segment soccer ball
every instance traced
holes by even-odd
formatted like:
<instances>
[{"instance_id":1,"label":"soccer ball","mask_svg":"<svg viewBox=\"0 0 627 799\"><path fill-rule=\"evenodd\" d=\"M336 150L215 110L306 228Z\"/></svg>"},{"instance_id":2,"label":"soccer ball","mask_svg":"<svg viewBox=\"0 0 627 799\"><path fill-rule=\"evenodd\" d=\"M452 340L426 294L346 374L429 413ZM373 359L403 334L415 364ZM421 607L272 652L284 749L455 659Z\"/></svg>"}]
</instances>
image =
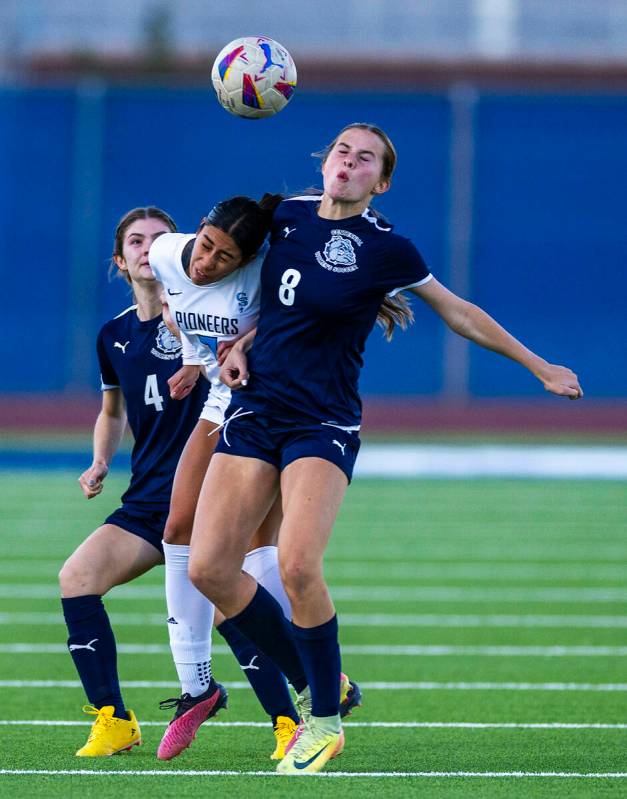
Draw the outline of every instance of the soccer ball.
<instances>
[{"instance_id":1,"label":"soccer ball","mask_svg":"<svg viewBox=\"0 0 627 799\"><path fill-rule=\"evenodd\" d=\"M283 109L293 95L297 80L296 67L288 51L278 43L270 38L260 36L239 38L231 42L222 49L216 58L212 68L212 80L219 102L227 111L238 116L255 119L269 117Z\"/></svg>"}]
</instances>

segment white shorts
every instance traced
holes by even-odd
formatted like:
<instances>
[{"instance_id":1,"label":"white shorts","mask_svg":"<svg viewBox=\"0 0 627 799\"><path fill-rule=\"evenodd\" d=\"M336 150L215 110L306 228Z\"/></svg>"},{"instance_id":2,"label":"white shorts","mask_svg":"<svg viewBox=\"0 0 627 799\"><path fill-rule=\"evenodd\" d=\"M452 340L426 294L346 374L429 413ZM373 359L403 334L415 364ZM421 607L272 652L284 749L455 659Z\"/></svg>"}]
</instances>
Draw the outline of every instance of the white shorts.
<instances>
[{"instance_id":1,"label":"white shorts","mask_svg":"<svg viewBox=\"0 0 627 799\"><path fill-rule=\"evenodd\" d=\"M230 389L219 381L212 381L208 396L199 418L213 423L219 425L223 425L225 412L230 403L231 395Z\"/></svg>"}]
</instances>

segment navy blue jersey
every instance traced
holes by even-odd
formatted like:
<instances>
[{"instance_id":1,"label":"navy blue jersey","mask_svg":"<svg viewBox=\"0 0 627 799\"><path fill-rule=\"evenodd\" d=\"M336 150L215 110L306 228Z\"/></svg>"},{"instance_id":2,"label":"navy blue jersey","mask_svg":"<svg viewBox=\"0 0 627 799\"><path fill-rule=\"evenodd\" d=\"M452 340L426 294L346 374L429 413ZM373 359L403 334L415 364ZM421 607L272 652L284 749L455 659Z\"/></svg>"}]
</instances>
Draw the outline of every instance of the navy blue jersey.
<instances>
[{"instance_id":1,"label":"navy blue jersey","mask_svg":"<svg viewBox=\"0 0 627 799\"><path fill-rule=\"evenodd\" d=\"M282 419L297 418L358 429L361 417L361 404L358 392L358 382L366 340L376 321L377 314L386 294L428 281L431 276L422 258L410 240L392 232L392 228L367 210L361 215L339 220L322 219L317 213L319 198L308 197L282 201L275 214L269 252L263 264L260 318L256 337L249 355L250 380L247 388L234 393L233 403Z\"/></svg>"},{"instance_id":2,"label":"navy blue jersey","mask_svg":"<svg viewBox=\"0 0 627 799\"><path fill-rule=\"evenodd\" d=\"M191 394L182 401L170 399L167 381L182 365L180 342L167 329L161 315L148 321L140 321L133 306L104 325L98 335L97 346L103 390L120 388L125 399L128 422L135 440L131 458L132 475L129 486L122 498L122 502L149 505L155 509L168 508L174 473L183 448L198 420L208 391L208 383L203 379L199 380Z\"/></svg>"}]
</instances>

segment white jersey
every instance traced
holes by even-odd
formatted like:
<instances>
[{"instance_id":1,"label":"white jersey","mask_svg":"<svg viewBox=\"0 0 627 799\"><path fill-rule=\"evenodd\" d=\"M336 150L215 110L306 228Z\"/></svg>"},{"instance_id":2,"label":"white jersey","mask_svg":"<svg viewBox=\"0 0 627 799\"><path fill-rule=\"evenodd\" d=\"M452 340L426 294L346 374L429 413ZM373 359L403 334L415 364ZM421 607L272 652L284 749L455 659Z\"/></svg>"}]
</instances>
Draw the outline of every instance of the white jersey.
<instances>
[{"instance_id":1,"label":"white jersey","mask_svg":"<svg viewBox=\"0 0 627 799\"><path fill-rule=\"evenodd\" d=\"M163 284L171 314L182 335L182 355L184 364L200 365L205 367L207 378L212 383L211 394L221 396L228 403L230 392L219 380L219 367L216 356L217 344L222 341L232 341L239 338L256 326L259 314L260 294L260 269L267 250L267 244L255 258L244 267L236 270L220 281L204 286L195 285L185 271L182 264L182 254L185 246L195 238L195 234L166 233L158 237L151 246L149 254L150 265L158 281Z\"/></svg>"}]
</instances>

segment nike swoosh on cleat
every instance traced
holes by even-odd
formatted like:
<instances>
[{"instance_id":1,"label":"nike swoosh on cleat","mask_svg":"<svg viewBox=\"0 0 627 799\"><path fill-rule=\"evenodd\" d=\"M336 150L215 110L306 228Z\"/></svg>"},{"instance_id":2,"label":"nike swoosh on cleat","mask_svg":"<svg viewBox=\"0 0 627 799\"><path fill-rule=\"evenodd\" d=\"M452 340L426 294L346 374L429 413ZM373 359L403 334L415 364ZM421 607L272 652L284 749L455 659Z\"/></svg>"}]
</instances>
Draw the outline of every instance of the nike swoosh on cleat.
<instances>
[{"instance_id":1,"label":"nike swoosh on cleat","mask_svg":"<svg viewBox=\"0 0 627 799\"><path fill-rule=\"evenodd\" d=\"M302 770L311 764L327 749L330 744L330 742L324 746L310 758L306 761L302 762L293 761L293 764L296 769Z\"/></svg>"}]
</instances>

